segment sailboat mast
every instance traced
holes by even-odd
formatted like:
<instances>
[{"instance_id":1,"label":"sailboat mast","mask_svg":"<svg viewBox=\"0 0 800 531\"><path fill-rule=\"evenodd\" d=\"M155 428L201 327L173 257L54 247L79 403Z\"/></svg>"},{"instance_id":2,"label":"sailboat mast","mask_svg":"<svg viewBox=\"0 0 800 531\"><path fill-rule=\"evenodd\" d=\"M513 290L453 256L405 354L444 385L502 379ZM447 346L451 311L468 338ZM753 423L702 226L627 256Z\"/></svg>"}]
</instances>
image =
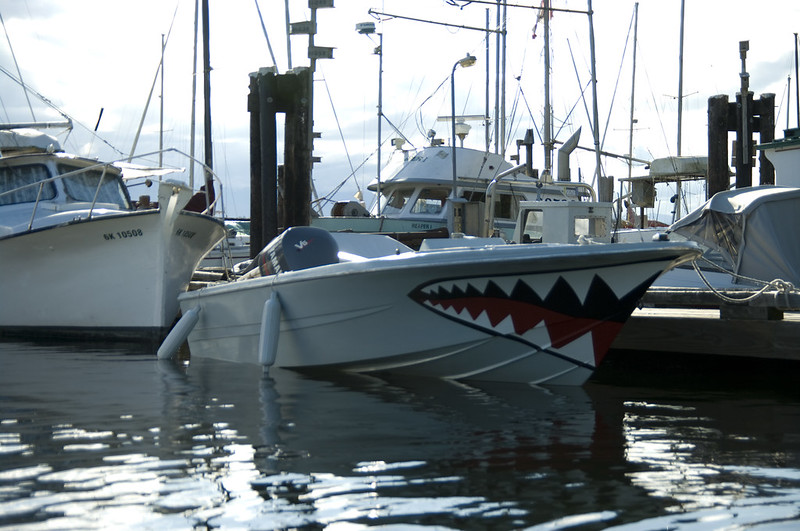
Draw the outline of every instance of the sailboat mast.
<instances>
[{"instance_id":1,"label":"sailboat mast","mask_svg":"<svg viewBox=\"0 0 800 531\"><path fill-rule=\"evenodd\" d=\"M797 76L800 75L800 69L798 65L798 33L794 33L795 55L795 69L796 77L795 75L796 98L796 107L797 121L796 126L800 128L800 78Z\"/></svg>"},{"instance_id":2,"label":"sailboat mast","mask_svg":"<svg viewBox=\"0 0 800 531\"><path fill-rule=\"evenodd\" d=\"M210 72L210 61L209 16L209 11L208 0L202 0L202 11L203 61L204 105L204 146L205 178L207 205L213 200L211 196L213 193L213 177L211 172L213 165L211 119Z\"/></svg>"},{"instance_id":3,"label":"sailboat mast","mask_svg":"<svg viewBox=\"0 0 800 531\"><path fill-rule=\"evenodd\" d=\"M594 135L595 155L596 161L595 182L598 187L600 186L601 168L601 153L599 137L599 129L600 129L598 108L597 87L596 67L595 46L595 42L593 22L593 12L591 0L588 0L588 10L590 37L591 55L591 80L593 96L593 120L594 124L593 129Z\"/></svg>"},{"instance_id":4,"label":"sailboat mast","mask_svg":"<svg viewBox=\"0 0 800 531\"><path fill-rule=\"evenodd\" d=\"M499 133L501 125L500 114L500 62L501 36L498 31L495 35L496 44L495 45L495 79L494 126L494 153L500 153L500 135ZM501 6L502 0L497 0L496 23L496 28L501 29Z\"/></svg>"},{"instance_id":5,"label":"sailboat mast","mask_svg":"<svg viewBox=\"0 0 800 531\"><path fill-rule=\"evenodd\" d=\"M550 98L550 45L549 41L550 31L549 27L550 11L550 4L549 0L543 0L544 16L544 44L545 52L544 56L545 78L544 94L545 100L544 125L544 146L545 164L544 171L549 180L552 175L552 153L553 149L552 132L552 108Z\"/></svg>"},{"instance_id":6,"label":"sailboat mast","mask_svg":"<svg viewBox=\"0 0 800 531\"><path fill-rule=\"evenodd\" d=\"M194 32L193 45L193 60L192 64L193 68L192 82L191 101L190 132L190 156L191 162L189 166L189 185L194 190L195 144L196 114L197 73L197 57L199 2L199 0L195 0Z\"/></svg>"},{"instance_id":7,"label":"sailboat mast","mask_svg":"<svg viewBox=\"0 0 800 531\"><path fill-rule=\"evenodd\" d=\"M633 47L631 95L630 110L630 124L629 141L628 164L628 178L632 178L632 168L633 162L632 158L633 140L633 135L635 120L634 112L635 108L635 90L636 68L637 43L638 29L638 13L639 3L636 1L634 9L634 28Z\"/></svg>"},{"instance_id":8,"label":"sailboat mast","mask_svg":"<svg viewBox=\"0 0 800 531\"><path fill-rule=\"evenodd\" d=\"M506 52L507 46L507 5L504 0L502 3L502 21L500 37L501 47L501 81L500 94L501 94L499 119L500 123L500 149L499 153L505 158L506 144L506 100L505 96L506 92L506 70L507 56Z\"/></svg>"},{"instance_id":9,"label":"sailboat mast","mask_svg":"<svg viewBox=\"0 0 800 531\"><path fill-rule=\"evenodd\" d=\"M677 156L681 156L682 116L683 90L683 59L684 37L684 16L685 0L681 0L680 27L679 63L679 75L678 98L678 113L677 152Z\"/></svg>"},{"instance_id":10,"label":"sailboat mast","mask_svg":"<svg viewBox=\"0 0 800 531\"><path fill-rule=\"evenodd\" d=\"M677 139L677 156L681 156L682 142L682 118L683 96L683 61L684 39L685 0L681 0L679 50L679 84L678 88ZM673 212L673 223L681 218L682 184L680 179L676 179L676 192L675 209ZM746 101L746 93L743 97L743 101Z\"/></svg>"},{"instance_id":11,"label":"sailboat mast","mask_svg":"<svg viewBox=\"0 0 800 531\"><path fill-rule=\"evenodd\" d=\"M164 118L164 61L165 39L164 33L161 36L161 51L160 94L160 106L159 129L159 167L163 166L163 134L164 126L163 128Z\"/></svg>"},{"instance_id":12,"label":"sailboat mast","mask_svg":"<svg viewBox=\"0 0 800 531\"><path fill-rule=\"evenodd\" d=\"M289 4L289 0L285 0L285 15L286 37L286 44L288 67L287 65L288 70L293 70L292 61L292 51L290 35L290 21Z\"/></svg>"},{"instance_id":13,"label":"sailboat mast","mask_svg":"<svg viewBox=\"0 0 800 531\"><path fill-rule=\"evenodd\" d=\"M490 24L490 11L487 7L485 11L485 27L486 31L485 50L485 108L484 120L485 142L485 150L488 154L490 151L491 138L490 129L490 118L491 114L490 105L490 83L491 79L490 42L489 36Z\"/></svg>"}]
</instances>

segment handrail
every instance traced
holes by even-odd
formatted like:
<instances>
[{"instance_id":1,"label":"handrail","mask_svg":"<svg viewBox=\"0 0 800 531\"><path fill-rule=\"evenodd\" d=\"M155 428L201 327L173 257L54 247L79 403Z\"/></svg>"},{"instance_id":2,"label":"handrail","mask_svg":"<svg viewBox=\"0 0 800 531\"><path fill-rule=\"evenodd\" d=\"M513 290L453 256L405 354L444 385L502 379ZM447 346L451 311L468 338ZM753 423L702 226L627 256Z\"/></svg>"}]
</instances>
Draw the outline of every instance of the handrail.
<instances>
[{"instance_id":1,"label":"handrail","mask_svg":"<svg viewBox=\"0 0 800 531\"><path fill-rule=\"evenodd\" d=\"M30 231L32 227L34 221L37 208L40 200L41 194L43 190L43 184L45 183L40 183L39 187L39 191L37 193L37 198L33 208L31 218L27 230Z\"/></svg>"},{"instance_id":2,"label":"handrail","mask_svg":"<svg viewBox=\"0 0 800 531\"><path fill-rule=\"evenodd\" d=\"M95 207L100 190L102 188L102 184L106 174L108 166L106 164L103 168L93 199L88 215L88 219L92 219L93 211L94 207Z\"/></svg>"},{"instance_id":3,"label":"handrail","mask_svg":"<svg viewBox=\"0 0 800 531\"><path fill-rule=\"evenodd\" d=\"M42 201L41 197L44 185L50 182L71 177L97 169L102 167L102 173L93 197L88 216L91 219L106 175L109 167L114 166L122 172L125 168L115 165L121 162L128 162L134 159L150 157L160 154L173 152L201 165L205 170L211 174L213 181L217 182L220 192L202 213L207 215L214 210L219 202L221 205L222 184L215 172L203 162L176 148L168 148L138 155L130 159L126 157L108 162L99 162L61 174L36 181L0 193L0 198L38 185L39 189L27 229L31 231L39 205ZM136 176L135 178L141 178L145 176ZM161 168L166 170L171 168ZM174 171L178 171L177 167Z\"/></svg>"},{"instance_id":4,"label":"handrail","mask_svg":"<svg viewBox=\"0 0 800 531\"><path fill-rule=\"evenodd\" d=\"M482 237L488 237L490 228L493 224L494 218L494 203L493 199L494 189L502 178L516 173L526 168L526 164L523 163L502 172L496 176L490 181L485 194L484 217L484 225L482 233Z\"/></svg>"},{"instance_id":5,"label":"handrail","mask_svg":"<svg viewBox=\"0 0 800 531\"><path fill-rule=\"evenodd\" d=\"M489 237L490 230L494 223L494 205L493 196L496 187L503 178L525 169L526 164L520 164L500 173L491 181L487 187L484 209L484 223L482 233L482 237ZM580 182L562 181L549 182L545 183L538 181L535 183L518 183L525 187L535 186L540 188L546 185L563 188L582 188L588 191L592 201L596 201L596 195L594 190L589 184Z\"/></svg>"}]
</instances>

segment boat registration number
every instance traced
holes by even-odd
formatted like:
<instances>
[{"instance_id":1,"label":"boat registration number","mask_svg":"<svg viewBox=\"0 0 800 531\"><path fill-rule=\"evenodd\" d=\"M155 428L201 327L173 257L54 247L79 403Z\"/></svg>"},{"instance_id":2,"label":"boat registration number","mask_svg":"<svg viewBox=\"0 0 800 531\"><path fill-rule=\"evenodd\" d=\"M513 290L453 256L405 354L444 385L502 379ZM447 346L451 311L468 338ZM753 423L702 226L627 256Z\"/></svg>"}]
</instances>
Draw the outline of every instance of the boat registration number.
<instances>
[{"instance_id":1,"label":"boat registration number","mask_svg":"<svg viewBox=\"0 0 800 531\"><path fill-rule=\"evenodd\" d=\"M143 232L141 228L134 229L121 231L110 233L104 233L104 239L107 240L125 239L138 237L143 236Z\"/></svg>"}]
</instances>

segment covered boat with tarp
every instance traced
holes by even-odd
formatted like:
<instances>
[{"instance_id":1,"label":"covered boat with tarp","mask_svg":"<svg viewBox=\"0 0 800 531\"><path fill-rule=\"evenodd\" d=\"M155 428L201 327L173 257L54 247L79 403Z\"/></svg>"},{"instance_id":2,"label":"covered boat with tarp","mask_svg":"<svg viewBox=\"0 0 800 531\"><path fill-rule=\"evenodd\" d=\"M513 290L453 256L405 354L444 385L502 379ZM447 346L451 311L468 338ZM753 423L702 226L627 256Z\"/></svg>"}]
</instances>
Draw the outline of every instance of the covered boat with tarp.
<instances>
[{"instance_id":1,"label":"covered boat with tarp","mask_svg":"<svg viewBox=\"0 0 800 531\"><path fill-rule=\"evenodd\" d=\"M703 205L671 226L669 231L696 242L706 249L703 256L736 275L736 282L747 282L749 278L767 282L779 279L800 286L800 237L795 229L800 223L800 188L767 185L727 191L717 193Z\"/></svg>"}]
</instances>

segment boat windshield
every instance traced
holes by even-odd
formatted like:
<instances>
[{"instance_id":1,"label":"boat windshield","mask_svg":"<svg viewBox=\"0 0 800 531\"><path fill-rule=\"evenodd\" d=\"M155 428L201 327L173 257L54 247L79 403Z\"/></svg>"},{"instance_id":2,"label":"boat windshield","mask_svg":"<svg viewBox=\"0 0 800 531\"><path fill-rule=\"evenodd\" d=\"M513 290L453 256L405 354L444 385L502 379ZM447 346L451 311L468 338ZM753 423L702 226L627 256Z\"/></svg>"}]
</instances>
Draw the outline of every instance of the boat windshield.
<instances>
[{"instance_id":1,"label":"boat windshield","mask_svg":"<svg viewBox=\"0 0 800 531\"><path fill-rule=\"evenodd\" d=\"M582 236L590 238L600 238L608 235L611 229L607 226L606 219L602 216L595 216L587 215L585 216L576 216L575 219L574 235L576 239Z\"/></svg>"},{"instance_id":2,"label":"boat windshield","mask_svg":"<svg viewBox=\"0 0 800 531\"><path fill-rule=\"evenodd\" d=\"M41 185L35 184L51 177L45 165L39 164L17 166L0 167L0 206L37 201L37 197L41 200L50 200L56 197L56 189L52 180Z\"/></svg>"},{"instance_id":3,"label":"boat windshield","mask_svg":"<svg viewBox=\"0 0 800 531\"><path fill-rule=\"evenodd\" d=\"M411 209L411 213L416 214L438 214L442 212L449 193L449 189L422 189L419 194Z\"/></svg>"},{"instance_id":4,"label":"boat windshield","mask_svg":"<svg viewBox=\"0 0 800 531\"><path fill-rule=\"evenodd\" d=\"M410 198L414 191L414 188L397 188L391 192L386 200L386 204L382 207L382 213L390 215L400 213Z\"/></svg>"},{"instance_id":5,"label":"boat windshield","mask_svg":"<svg viewBox=\"0 0 800 531\"><path fill-rule=\"evenodd\" d=\"M526 213L521 243L541 243L543 240L543 211L538 209L532 209Z\"/></svg>"},{"instance_id":6,"label":"boat windshield","mask_svg":"<svg viewBox=\"0 0 800 531\"><path fill-rule=\"evenodd\" d=\"M82 202L91 202L95 200L95 196L97 192L97 202L115 204L124 209L129 209L130 205L126 191L117 175L111 171L107 169L98 193L97 191L103 172L102 167L73 174L63 179L64 184L67 195L70 200ZM58 164L58 170L60 174L81 170L78 167L62 164Z\"/></svg>"}]
</instances>

